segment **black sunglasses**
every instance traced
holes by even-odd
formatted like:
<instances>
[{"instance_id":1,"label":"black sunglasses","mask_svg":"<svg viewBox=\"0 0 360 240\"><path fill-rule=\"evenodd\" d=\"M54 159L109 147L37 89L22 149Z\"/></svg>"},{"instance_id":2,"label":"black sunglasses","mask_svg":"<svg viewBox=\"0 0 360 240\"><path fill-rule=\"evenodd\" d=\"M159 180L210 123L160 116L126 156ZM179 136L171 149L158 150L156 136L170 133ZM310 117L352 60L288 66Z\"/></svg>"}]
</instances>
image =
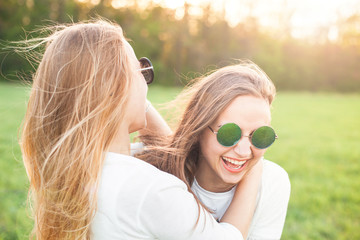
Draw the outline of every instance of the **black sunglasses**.
<instances>
[{"instance_id":1,"label":"black sunglasses","mask_svg":"<svg viewBox=\"0 0 360 240\"><path fill-rule=\"evenodd\" d=\"M154 78L154 70L153 66L151 62L148 58L144 57L143 57L139 59L141 69L139 69L144 77L145 80L147 84L151 84L153 82Z\"/></svg>"},{"instance_id":2,"label":"black sunglasses","mask_svg":"<svg viewBox=\"0 0 360 240\"><path fill-rule=\"evenodd\" d=\"M213 133L217 135L217 140L222 146L229 147L233 146L238 143L242 136L242 130L237 124L233 123L228 123L221 126L217 132L213 131L213 130L209 125L209 128ZM252 145L259 149L263 149L267 148L273 144L278 137L275 132L274 129L268 126L263 126L258 128L254 131L248 136L243 137L249 137Z\"/></svg>"}]
</instances>

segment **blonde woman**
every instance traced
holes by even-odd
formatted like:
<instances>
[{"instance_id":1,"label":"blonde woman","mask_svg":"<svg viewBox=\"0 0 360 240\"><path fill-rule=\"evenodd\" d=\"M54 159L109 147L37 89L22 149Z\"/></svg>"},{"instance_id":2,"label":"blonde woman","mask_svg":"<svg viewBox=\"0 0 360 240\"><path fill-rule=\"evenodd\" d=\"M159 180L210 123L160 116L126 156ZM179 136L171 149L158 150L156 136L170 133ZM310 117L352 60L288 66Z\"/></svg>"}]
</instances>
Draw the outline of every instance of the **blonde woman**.
<instances>
[{"instance_id":1,"label":"blonde woman","mask_svg":"<svg viewBox=\"0 0 360 240\"><path fill-rule=\"evenodd\" d=\"M285 220L290 193L290 183L286 171L278 165L263 158L267 148L273 144L277 136L271 125L271 116L270 107L275 95L275 87L265 73L255 64L249 62L222 68L203 78L195 80L178 98L179 102L186 101L184 110L179 123L173 135L167 139L151 136L152 141L148 142L149 136L143 136L143 142L147 145L154 143L162 148L150 148L139 157L155 165L160 169L175 175L184 181L190 190L213 215L218 220L222 220L236 191L242 188L242 184L246 176L253 168L259 164L263 166L263 172L257 199L256 209L248 235L248 239L280 239ZM163 147L169 147L165 152Z\"/></svg>"},{"instance_id":2,"label":"blonde woman","mask_svg":"<svg viewBox=\"0 0 360 240\"><path fill-rule=\"evenodd\" d=\"M172 175L161 171L147 163L131 156L129 134L146 127L143 131L153 130L163 135L169 134L169 129L154 108L146 104L147 84L153 81L154 73L149 59L143 58L138 61L132 48L124 37L121 27L102 20L54 27L52 33L48 37L29 40L30 45L27 49L45 46L45 51L40 57L38 67L35 74L23 126L20 144L26 169L30 182L30 195L33 201L34 224L33 235L36 239L208 239L242 239L242 234L246 232L253 215L257 188L256 181L260 180L261 167L247 175L248 182L243 183L245 191L237 191L236 196L240 200L231 205L232 210L226 213L220 224L201 207L182 181Z\"/></svg>"}]
</instances>

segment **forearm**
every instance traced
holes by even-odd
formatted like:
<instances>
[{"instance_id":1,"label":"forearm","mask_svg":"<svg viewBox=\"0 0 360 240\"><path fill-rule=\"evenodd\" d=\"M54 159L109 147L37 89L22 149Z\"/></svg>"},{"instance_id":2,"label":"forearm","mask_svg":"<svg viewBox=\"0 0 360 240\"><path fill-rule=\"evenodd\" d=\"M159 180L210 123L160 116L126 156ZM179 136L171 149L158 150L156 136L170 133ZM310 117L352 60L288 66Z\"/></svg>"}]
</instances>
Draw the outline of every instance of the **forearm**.
<instances>
[{"instance_id":1,"label":"forearm","mask_svg":"<svg viewBox=\"0 0 360 240\"><path fill-rule=\"evenodd\" d=\"M146 115L147 126L139 131L140 136L141 135L145 135L154 132L159 135L166 136L170 135L172 132L170 128L167 123L160 114L152 105L149 101L148 104Z\"/></svg>"},{"instance_id":2,"label":"forearm","mask_svg":"<svg viewBox=\"0 0 360 240\"><path fill-rule=\"evenodd\" d=\"M260 184L262 173L262 161L259 161L257 168L252 170L238 185L231 204L224 215L221 220L222 222L226 222L231 224L238 228L241 232L245 240L246 239L248 232L254 213L256 205L256 200Z\"/></svg>"}]
</instances>

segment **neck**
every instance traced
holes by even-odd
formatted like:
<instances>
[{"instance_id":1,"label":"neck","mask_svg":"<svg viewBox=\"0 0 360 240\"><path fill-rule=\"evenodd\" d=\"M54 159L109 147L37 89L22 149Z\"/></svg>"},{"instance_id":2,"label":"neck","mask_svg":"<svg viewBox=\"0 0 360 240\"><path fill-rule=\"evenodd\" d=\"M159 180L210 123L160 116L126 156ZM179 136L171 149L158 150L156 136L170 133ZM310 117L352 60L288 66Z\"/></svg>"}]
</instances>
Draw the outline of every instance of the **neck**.
<instances>
[{"instance_id":1,"label":"neck","mask_svg":"<svg viewBox=\"0 0 360 240\"><path fill-rule=\"evenodd\" d=\"M211 174L207 174L206 172L198 170L195 175L196 180L201 187L206 190L212 192L226 192L231 190L235 185L233 184L226 183L220 180L217 180L215 176Z\"/></svg>"},{"instance_id":2,"label":"neck","mask_svg":"<svg viewBox=\"0 0 360 240\"><path fill-rule=\"evenodd\" d=\"M123 154L128 155L130 155L130 140L128 127L123 127L125 126L121 127L120 127L115 137L110 144L109 147L108 151L111 152Z\"/></svg>"},{"instance_id":3,"label":"neck","mask_svg":"<svg viewBox=\"0 0 360 240\"><path fill-rule=\"evenodd\" d=\"M196 180L201 187L206 190L210 192L218 193L223 192L227 192L231 190L235 185L225 184L214 184L204 181L203 180L200 176L200 179L196 174Z\"/></svg>"}]
</instances>

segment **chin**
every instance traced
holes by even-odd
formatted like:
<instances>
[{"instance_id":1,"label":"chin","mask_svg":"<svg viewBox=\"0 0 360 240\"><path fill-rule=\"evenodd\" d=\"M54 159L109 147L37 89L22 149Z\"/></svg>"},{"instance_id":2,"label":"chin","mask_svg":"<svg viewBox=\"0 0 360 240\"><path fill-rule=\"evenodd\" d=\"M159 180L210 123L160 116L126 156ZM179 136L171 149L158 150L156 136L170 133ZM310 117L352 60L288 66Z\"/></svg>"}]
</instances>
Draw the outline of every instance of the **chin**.
<instances>
[{"instance_id":1,"label":"chin","mask_svg":"<svg viewBox=\"0 0 360 240\"><path fill-rule=\"evenodd\" d=\"M242 179L244 176L246 171L242 172L232 176L224 176L223 179L222 179L225 184L234 186L238 184Z\"/></svg>"},{"instance_id":2,"label":"chin","mask_svg":"<svg viewBox=\"0 0 360 240\"><path fill-rule=\"evenodd\" d=\"M234 186L236 185L242 180L243 176L242 176L240 177L239 177L235 179L228 179L224 181L227 185L231 185Z\"/></svg>"}]
</instances>

